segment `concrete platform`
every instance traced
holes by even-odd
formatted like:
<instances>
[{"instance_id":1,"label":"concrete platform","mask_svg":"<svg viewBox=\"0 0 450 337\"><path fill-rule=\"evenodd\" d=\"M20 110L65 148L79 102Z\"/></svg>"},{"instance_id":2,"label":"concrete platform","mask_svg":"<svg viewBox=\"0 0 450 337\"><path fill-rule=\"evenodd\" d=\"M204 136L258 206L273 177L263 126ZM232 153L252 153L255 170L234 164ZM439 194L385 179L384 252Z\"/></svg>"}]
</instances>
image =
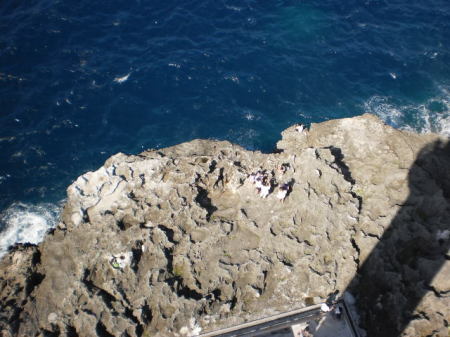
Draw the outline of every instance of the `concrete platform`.
<instances>
[{"instance_id":1,"label":"concrete platform","mask_svg":"<svg viewBox=\"0 0 450 337\"><path fill-rule=\"evenodd\" d=\"M336 311L324 312L320 309L321 304L268 317L254 321L200 335L200 337L211 337L215 336L230 337L313 337L359 337L356 331L349 311L344 301L339 301L335 307L339 306L341 310L341 315L336 315Z\"/></svg>"}]
</instances>

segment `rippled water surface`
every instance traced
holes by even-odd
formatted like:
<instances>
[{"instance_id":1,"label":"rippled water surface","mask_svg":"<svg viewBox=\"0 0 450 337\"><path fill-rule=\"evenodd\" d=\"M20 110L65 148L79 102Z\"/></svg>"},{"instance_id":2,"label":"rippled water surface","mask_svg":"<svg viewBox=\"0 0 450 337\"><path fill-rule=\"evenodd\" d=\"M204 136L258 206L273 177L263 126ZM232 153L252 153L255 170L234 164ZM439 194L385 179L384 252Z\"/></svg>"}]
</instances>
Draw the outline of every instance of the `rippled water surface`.
<instances>
[{"instance_id":1,"label":"rippled water surface","mask_svg":"<svg viewBox=\"0 0 450 337\"><path fill-rule=\"evenodd\" d=\"M55 222L47 206L63 199L67 185L83 172L98 168L107 157L117 152L138 153L144 149L164 147L196 138L229 140L252 150L272 151L282 129L296 122L310 123L371 112L377 114L393 126L423 132L431 131L450 134L450 2L446 0L414 1L345 1L333 0L311 1L188 0L142 1L31 0L27 1L3 0L0 6L0 227L10 227L23 212L42 217L51 225Z\"/></svg>"}]
</instances>

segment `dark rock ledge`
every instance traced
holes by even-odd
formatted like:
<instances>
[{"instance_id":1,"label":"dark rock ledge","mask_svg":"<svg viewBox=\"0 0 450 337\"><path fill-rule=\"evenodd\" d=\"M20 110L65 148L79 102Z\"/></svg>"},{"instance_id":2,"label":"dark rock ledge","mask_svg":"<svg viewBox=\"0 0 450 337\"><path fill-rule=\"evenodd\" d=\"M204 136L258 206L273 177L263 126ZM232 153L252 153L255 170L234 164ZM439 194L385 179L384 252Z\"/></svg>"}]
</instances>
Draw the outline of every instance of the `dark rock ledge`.
<instances>
[{"instance_id":1,"label":"dark rock ledge","mask_svg":"<svg viewBox=\"0 0 450 337\"><path fill-rule=\"evenodd\" d=\"M68 198L58 226L39 246L23 245L14 247L0 262L0 332L5 336L187 336L300 307L321 301L336 290L352 292L358 300L361 325L373 336L426 336L447 336L450 317L450 263L449 249L450 151L448 139L431 134L419 135L393 129L371 114L358 117L313 124L309 132L298 132L294 126L284 131L278 145L279 153L267 154L249 151L227 142L196 140L165 149L133 155L117 154L107 160L103 167L78 178L67 190ZM259 196L249 176L264 169L272 187L266 199ZM283 182L290 186L283 202L277 196Z\"/></svg>"}]
</instances>

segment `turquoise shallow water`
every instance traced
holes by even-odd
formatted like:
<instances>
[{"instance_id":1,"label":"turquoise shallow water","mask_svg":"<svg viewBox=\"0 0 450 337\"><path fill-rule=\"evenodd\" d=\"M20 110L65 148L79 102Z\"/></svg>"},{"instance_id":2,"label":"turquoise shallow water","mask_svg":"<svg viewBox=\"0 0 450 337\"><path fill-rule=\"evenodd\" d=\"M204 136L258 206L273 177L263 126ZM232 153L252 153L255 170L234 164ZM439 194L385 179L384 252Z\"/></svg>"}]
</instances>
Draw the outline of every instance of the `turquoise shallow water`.
<instances>
[{"instance_id":1,"label":"turquoise shallow water","mask_svg":"<svg viewBox=\"0 0 450 337\"><path fill-rule=\"evenodd\" d=\"M272 151L283 129L296 122L309 123L373 112L393 126L423 132L432 131L450 135L450 1L432 0L426 2L396 1L229 1L221 0L148 2L144 1L110 1L106 2L33 0L25 3L6 0L0 4L0 227L12 228L16 222L36 224L32 214L52 226L56 212L53 208L64 198L66 186L83 172L97 168L111 155L117 152L136 153L148 148L164 147L197 138L226 139L253 150Z\"/></svg>"}]
</instances>

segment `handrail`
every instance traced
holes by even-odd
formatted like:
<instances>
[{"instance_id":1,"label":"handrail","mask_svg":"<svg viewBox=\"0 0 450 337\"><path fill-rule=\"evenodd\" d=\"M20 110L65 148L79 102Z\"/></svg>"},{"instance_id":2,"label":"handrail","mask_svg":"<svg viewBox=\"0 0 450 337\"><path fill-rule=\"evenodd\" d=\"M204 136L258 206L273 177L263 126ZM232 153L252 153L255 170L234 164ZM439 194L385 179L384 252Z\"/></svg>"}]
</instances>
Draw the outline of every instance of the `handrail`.
<instances>
[{"instance_id":1,"label":"handrail","mask_svg":"<svg viewBox=\"0 0 450 337\"><path fill-rule=\"evenodd\" d=\"M311 316L318 316L324 314L321 310L321 306L326 303L320 303L315 305L293 310L270 316L254 320L233 326L208 332L198 335L198 337L211 337L231 334L240 330L247 330L242 332L241 334L232 335L230 336L249 335L256 336L257 334L266 333L275 330L277 330L294 325L294 322L299 320L303 321ZM342 305L344 313L344 318L349 329L353 337L359 337L359 334L353 320L351 313L342 297L341 299L340 299L333 303ZM248 329L270 322L274 322L274 326L266 326L259 331L252 330L248 331ZM305 314L292 320L281 321L275 324L277 320L303 314Z\"/></svg>"},{"instance_id":2,"label":"handrail","mask_svg":"<svg viewBox=\"0 0 450 337\"><path fill-rule=\"evenodd\" d=\"M299 314L306 313L310 311L315 311L320 310L322 303L319 304L302 308L283 313L270 316L244 323L234 326L217 330L203 334L202 334L197 337L211 337L233 332L242 329L248 328L279 319Z\"/></svg>"}]
</instances>

